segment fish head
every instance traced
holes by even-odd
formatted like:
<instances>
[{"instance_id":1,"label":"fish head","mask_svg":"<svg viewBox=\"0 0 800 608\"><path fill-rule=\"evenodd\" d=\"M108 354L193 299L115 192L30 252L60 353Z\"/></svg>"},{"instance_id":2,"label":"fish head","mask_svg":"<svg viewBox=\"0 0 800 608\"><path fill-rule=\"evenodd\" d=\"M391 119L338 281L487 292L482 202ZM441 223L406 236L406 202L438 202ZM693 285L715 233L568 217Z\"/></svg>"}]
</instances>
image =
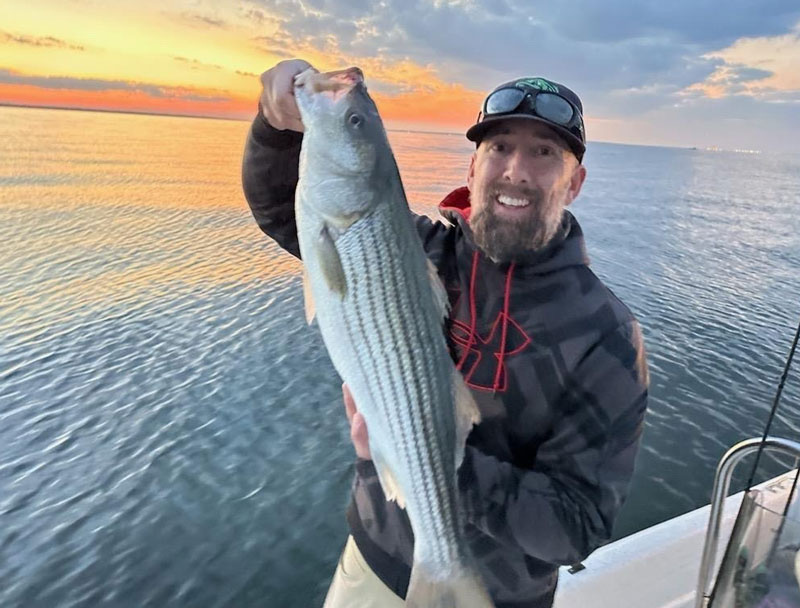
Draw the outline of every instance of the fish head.
<instances>
[{"instance_id":1,"label":"fish head","mask_svg":"<svg viewBox=\"0 0 800 608\"><path fill-rule=\"evenodd\" d=\"M329 206L329 209L317 209L323 216L362 216L376 204L375 188L392 168L396 169L383 125L375 104L368 94L361 70L356 67L334 72L318 73L311 68L295 77L294 93L304 126L303 155L301 166L307 176L313 175L313 187L324 188L327 194L317 204Z\"/></svg>"}]
</instances>

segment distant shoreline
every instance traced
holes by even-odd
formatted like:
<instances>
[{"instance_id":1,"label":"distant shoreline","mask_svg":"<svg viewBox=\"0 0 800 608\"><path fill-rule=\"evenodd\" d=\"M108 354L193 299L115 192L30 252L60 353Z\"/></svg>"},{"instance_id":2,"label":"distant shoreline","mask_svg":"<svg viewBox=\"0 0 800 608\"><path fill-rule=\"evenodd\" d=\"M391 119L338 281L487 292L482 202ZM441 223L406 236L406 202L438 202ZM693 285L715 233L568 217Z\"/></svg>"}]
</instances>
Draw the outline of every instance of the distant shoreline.
<instances>
[{"instance_id":1,"label":"distant shoreline","mask_svg":"<svg viewBox=\"0 0 800 608\"><path fill-rule=\"evenodd\" d=\"M231 121L240 122L248 122L252 121L252 117L240 118L177 113L154 112L127 110L105 109L78 107L68 107L52 105L30 105L6 102L0 101L0 107L12 107L28 109L60 110L65 111L98 112L116 114L129 114L147 116L159 116ZM387 131L398 132L421 133L431 134L463 136L463 133L454 131L442 131L419 129L413 129L398 126L393 128L387 127Z\"/></svg>"},{"instance_id":2,"label":"distant shoreline","mask_svg":"<svg viewBox=\"0 0 800 608\"><path fill-rule=\"evenodd\" d=\"M244 122L250 121L250 118L239 118L215 116L210 116L181 113L153 112L129 110L121 110L97 108L73 107L69 107L50 105L30 105L6 102L0 101L0 107L13 107L29 109L39 109L88 112L96 112L118 114L128 114L150 116L159 116L189 118L220 120Z\"/></svg>"},{"instance_id":3,"label":"distant shoreline","mask_svg":"<svg viewBox=\"0 0 800 608\"><path fill-rule=\"evenodd\" d=\"M238 122L250 122L252 117L242 118L200 115L181 113L151 112L144 111L57 106L53 105L29 105L0 101L0 107L11 107L27 109L59 110L64 111L97 112L115 114L128 114L144 116L203 119L208 120L218 120ZM606 144L637 147L647 147L706 152L719 152L760 154L764 151L757 150L725 149L714 146L695 146L685 145L675 146L659 144L651 144L589 140L587 144ZM463 132L416 129L399 126L393 127L386 124L386 130L390 132L427 134L453 136L463 136Z\"/></svg>"}]
</instances>

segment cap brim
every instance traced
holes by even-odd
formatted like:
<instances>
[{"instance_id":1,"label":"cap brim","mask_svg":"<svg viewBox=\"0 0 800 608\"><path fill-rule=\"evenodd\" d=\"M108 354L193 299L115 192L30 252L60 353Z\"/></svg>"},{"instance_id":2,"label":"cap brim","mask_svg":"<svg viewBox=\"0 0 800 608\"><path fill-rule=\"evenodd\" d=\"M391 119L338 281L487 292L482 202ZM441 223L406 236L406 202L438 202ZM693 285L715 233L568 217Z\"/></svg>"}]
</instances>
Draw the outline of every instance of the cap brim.
<instances>
[{"instance_id":1,"label":"cap brim","mask_svg":"<svg viewBox=\"0 0 800 608\"><path fill-rule=\"evenodd\" d=\"M479 143L489 129L498 123L505 120L518 118L536 121L541 123L549 127L560 135L568 146L580 161L586 149L584 143L567 129L544 119L525 113L519 113L517 114L506 114L488 117L470 127L466 132L467 139L474 142Z\"/></svg>"}]
</instances>

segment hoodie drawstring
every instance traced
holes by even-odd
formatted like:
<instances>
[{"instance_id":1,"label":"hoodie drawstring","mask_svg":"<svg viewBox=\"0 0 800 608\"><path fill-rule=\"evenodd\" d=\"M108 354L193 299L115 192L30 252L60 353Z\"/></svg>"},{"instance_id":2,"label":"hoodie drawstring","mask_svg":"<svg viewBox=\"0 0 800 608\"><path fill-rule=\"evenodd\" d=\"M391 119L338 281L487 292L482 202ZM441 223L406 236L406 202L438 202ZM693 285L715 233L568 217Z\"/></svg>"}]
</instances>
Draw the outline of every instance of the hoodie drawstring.
<instances>
[{"instance_id":1,"label":"hoodie drawstring","mask_svg":"<svg viewBox=\"0 0 800 608\"><path fill-rule=\"evenodd\" d=\"M477 249L473 254L469 294L470 324L469 337L468 342L456 367L460 372L474 343L476 326L477 322L476 318L475 297L475 285L479 255Z\"/></svg>"},{"instance_id":2,"label":"hoodie drawstring","mask_svg":"<svg viewBox=\"0 0 800 608\"><path fill-rule=\"evenodd\" d=\"M494 393L500 388L504 363L509 313L510 289L515 264L511 262L507 271L505 285L502 318L501 342L497 368L492 387ZM477 316L475 302L475 288L479 255L477 249L473 255L470 281L469 296L470 321L469 338L456 367L460 372L465 363L471 349L475 342L476 336Z\"/></svg>"},{"instance_id":3,"label":"hoodie drawstring","mask_svg":"<svg viewBox=\"0 0 800 608\"><path fill-rule=\"evenodd\" d=\"M493 392L496 392L500 386L501 377L504 367L504 360L506 352L506 342L509 314L509 310L510 290L514 267L514 262L511 262L507 271L504 294L503 317L501 345L496 372L493 385Z\"/></svg>"}]
</instances>

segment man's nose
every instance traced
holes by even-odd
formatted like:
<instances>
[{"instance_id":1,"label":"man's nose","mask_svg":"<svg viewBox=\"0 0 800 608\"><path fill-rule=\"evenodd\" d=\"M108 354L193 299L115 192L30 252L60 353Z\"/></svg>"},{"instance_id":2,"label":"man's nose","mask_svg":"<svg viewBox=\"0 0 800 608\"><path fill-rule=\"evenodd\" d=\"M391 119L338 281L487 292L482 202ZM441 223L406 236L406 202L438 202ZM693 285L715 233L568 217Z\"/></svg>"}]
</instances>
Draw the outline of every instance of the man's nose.
<instances>
[{"instance_id":1,"label":"man's nose","mask_svg":"<svg viewBox=\"0 0 800 608\"><path fill-rule=\"evenodd\" d=\"M506 160L506 165L504 169L503 179L513 184L528 184L531 180L530 171L524 155L518 151L515 151L511 154L509 154Z\"/></svg>"}]
</instances>

